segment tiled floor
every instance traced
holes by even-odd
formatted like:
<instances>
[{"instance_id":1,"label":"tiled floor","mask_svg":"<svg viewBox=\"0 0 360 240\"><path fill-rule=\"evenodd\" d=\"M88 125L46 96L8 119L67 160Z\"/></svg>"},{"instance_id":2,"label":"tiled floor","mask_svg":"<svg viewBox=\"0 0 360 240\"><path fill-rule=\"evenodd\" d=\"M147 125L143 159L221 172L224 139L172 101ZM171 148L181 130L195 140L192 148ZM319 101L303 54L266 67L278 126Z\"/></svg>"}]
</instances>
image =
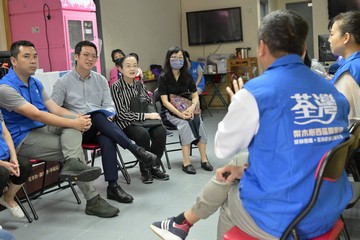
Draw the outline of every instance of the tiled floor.
<instances>
[{"instance_id":1,"label":"tiled floor","mask_svg":"<svg viewBox=\"0 0 360 240\"><path fill-rule=\"evenodd\" d=\"M129 170L132 181L130 185L126 184L120 172L119 174L120 182L123 188L136 199L132 204L121 204L113 201L109 201L120 209L120 216L109 219L103 219L91 216L84 214L85 202L82 197L82 204L78 206L70 189L59 191L45 195L33 201L35 207L39 216L39 220L29 223L12 218L7 210L1 212L0 223L3 227L13 233L17 240L65 240L69 239L84 240L102 239L119 240L154 240L159 239L149 230L149 225L154 221L175 215L190 207L203 185L213 176L213 172L206 172L200 168L199 155L195 148L192 159L198 173L194 176L185 174L181 170L181 151L169 153L173 169L167 171L170 176L170 180L165 182L155 180L153 184L145 185L141 183L139 171L137 167ZM215 157L213 149L213 139L219 121L225 114L225 110L212 110L213 117L209 116L207 111L204 115L204 121L207 127L209 135L208 156L214 167L219 167L228 162L228 160L220 160ZM192 228L188 240L208 240L215 239L218 213L205 221L201 221ZM344 213L345 220L351 234L352 239L360 239L360 206ZM102 196L106 198L106 185L101 177L94 182L97 189ZM126 151L121 151L124 159L129 161L134 158ZM177 139L176 135L168 139ZM100 164L100 158L95 163ZM165 165L165 156L163 160Z\"/></svg>"}]
</instances>

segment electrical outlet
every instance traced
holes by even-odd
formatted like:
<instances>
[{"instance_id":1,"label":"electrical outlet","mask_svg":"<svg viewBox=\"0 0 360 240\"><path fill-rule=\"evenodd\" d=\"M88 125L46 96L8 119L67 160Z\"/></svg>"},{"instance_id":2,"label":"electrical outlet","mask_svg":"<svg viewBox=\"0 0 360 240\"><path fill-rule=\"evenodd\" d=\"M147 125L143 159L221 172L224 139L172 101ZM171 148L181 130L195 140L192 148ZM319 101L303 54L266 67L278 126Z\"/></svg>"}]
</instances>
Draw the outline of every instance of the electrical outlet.
<instances>
[{"instance_id":1,"label":"electrical outlet","mask_svg":"<svg viewBox=\"0 0 360 240\"><path fill-rule=\"evenodd\" d=\"M32 33L39 33L40 32L40 28L38 27L32 27Z\"/></svg>"}]
</instances>

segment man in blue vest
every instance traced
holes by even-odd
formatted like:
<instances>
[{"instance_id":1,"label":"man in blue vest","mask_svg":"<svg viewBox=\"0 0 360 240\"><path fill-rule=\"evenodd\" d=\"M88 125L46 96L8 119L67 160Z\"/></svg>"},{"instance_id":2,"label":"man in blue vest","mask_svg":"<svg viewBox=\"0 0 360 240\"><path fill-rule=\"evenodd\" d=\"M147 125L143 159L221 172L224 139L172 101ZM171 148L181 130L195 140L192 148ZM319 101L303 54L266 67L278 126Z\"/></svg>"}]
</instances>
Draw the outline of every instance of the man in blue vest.
<instances>
[{"instance_id":1,"label":"man in blue vest","mask_svg":"<svg viewBox=\"0 0 360 240\"><path fill-rule=\"evenodd\" d=\"M205 219L221 208L220 213L217 239L222 239L225 232L235 226L257 239L277 240L291 221L300 212L310 199L315 180L316 169L321 158L327 151L343 141L349 136L347 128L349 108L349 104L344 96L338 92L332 84L306 67L301 58L305 50L305 41L308 30L307 22L297 14L288 10L275 11L264 17L258 32L258 61L264 71L262 75L247 82L242 89L238 90L238 83L234 83L236 94L227 89L233 100L224 119L219 123L214 145L216 155L220 158L228 158L248 148L248 165L231 164L217 170L216 175L203 189L192 208L172 218L153 223L150 228L163 239L185 239L191 226L201 219ZM297 227L301 239L310 239L323 234L332 228L352 196L351 188L345 172L337 181L323 183L322 190L318 198L319 202Z\"/></svg>"},{"instance_id":2,"label":"man in blue vest","mask_svg":"<svg viewBox=\"0 0 360 240\"><path fill-rule=\"evenodd\" d=\"M23 158L28 159L34 159L46 161L56 161L63 162L64 165L60 173L60 179L71 181L76 181L87 202L85 212L89 215L94 215L100 217L111 217L115 216L119 213L119 209L112 206L105 201L96 191L94 187L90 182L98 178L102 170L97 167L90 167L85 164L83 151L81 146L82 140L82 132L91 127L91 121L88 116L76 116L67 110L59 106L48 97L40 81L31 76L35 73L38 65L38 56L34 46L30 41L18 41L13 43L10 50L12 67L7 75L2 78L0 82L0 108L3 114L8 129L12 136L17 153L19 159Z\"/></svg>"}]
</instances>

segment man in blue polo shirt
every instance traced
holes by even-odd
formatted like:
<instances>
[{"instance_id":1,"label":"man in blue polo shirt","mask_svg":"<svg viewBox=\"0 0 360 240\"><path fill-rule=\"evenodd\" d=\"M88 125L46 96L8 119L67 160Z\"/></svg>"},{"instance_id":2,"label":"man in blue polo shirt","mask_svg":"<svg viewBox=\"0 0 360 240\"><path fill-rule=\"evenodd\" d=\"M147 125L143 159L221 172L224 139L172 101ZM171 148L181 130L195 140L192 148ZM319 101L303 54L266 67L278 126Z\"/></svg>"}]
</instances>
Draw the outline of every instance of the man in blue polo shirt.
<instances>
[{"instance_id":1,"label":"man in blue polo shirt","mask_svg":"<svg viewBox=\"0 0 360 240\"><path fill-rule=\"evenodd\" d=\"M0 82L0 108L9 131L12 136L17 153L19 158L64 162L64 165L60 173L60 178L69 181L77 181L77 184L87 201L85 213L89 215L94 215L100 217L114 217L119 213L119 209L110 205L97 193L94 187L90 182L98 178L102 170L97 167L90 167L85 164L84 154L81 146L82 140L82 133L91 127L91 119L87 116L77 116L65 109L57 105L54 101L49 98L40 81L31 76L36 72L38 64L38 56L34 46L30 41L17 41L12 44L10 50L12 67L7 75L2 78Z\"/></svg>"},{"instance_id":2,"label":"man in blue polo shirt","mask_svg":"<svg viewBox=\"0 0 360 240\"><path fill-rule=\"evenodd\" d=\"M233 98L227 114L219 124L215 139L215 153L220 158L228 158L248 148L248 165L231 164L217 170L216 175L203 189L192 208L172 218L153 223L150 228L163 239L185 239L191 226L201 219L205 219L216 212L221 206L217 239L223 239L223 234L235 225L243 231L257 239L277 240L291 221L302 210L309 200L311 195L318 163L324 154L349 136L347 128L349 108L349 104L345 97L337 91L335 87L325 79L319 76L304 65L301 57L305 50L305 41L308 30L307 22L293 11L282 10L272 12L264 18L258 32L258 61L265 73L249 81L234 95L229 88L228 92ZM319 202L297 227L301 239L310 239L323 234L332 228L352 196L351 188L345 172L337 181L323 183L322 190L318 198ZM235 82L235 91L239 87ZM224 173L228 174L226 179ZM240 182L235 180L241 178Z\"/></svg>"}]
</instances>

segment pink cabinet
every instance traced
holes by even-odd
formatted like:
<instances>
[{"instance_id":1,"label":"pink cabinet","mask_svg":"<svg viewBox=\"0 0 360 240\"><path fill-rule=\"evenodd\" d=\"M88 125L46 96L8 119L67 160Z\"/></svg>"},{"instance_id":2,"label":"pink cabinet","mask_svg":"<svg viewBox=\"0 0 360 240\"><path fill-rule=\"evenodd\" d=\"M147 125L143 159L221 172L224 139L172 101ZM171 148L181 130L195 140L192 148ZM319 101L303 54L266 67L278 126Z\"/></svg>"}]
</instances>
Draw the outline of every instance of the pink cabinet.
<instances>
[{"instance_id":1,"label":"pink cabinet","mask_svg":"<svg viewBox=\"0 0 360 240\"><path fill-rule=\"evenodd\" d=\"M12 41L23 40L28 40L34 43L39 56L39 68L43 68L45 72L69 70L75 66L73 58L75 44L82 40L88 40L93 42L98 48L99 55L99 40L97 32L96 7L92 0L44 0L40 1L36 0L8 0ZM100 65L100 60L97 60L94 71L101 72Z\"/></svg>"}]
</instances>

